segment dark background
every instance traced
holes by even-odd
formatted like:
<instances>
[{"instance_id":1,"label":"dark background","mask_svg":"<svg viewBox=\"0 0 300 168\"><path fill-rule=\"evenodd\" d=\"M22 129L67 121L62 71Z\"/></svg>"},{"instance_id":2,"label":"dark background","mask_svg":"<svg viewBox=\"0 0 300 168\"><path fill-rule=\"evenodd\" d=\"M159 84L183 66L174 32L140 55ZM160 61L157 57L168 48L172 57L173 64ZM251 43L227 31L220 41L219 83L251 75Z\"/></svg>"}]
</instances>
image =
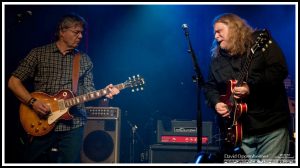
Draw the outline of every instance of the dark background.
<instances>
[{"instance_id":1,"label":"dark background","mask_svg":"<svg viewBox=\"0 0 300 168\"><path fill-rule=\"evenodd\" d=\"M210 49L213 38L213 32L212 21L215 16L227 12L237 14L248 21L251 26L258 29L265 28L269 29L272 35L282 48L288 64L290 84L287 90L291 99L295 100L295 34L295 5L224 5L212 4L202 5L198 4L188 5L145 5L141 4L129 5L103 5L99 4L61 5L37 5L5 5L4 10L4 61L5 79L4 84L5 106L2 114L4 118L5 162L10 163L19 163L22 145L23 130L19 122L18 113L19 101L7 87L7 82L12 71L16 69L20 60L25 57L32 48L51 42L57 21L63 15L70 12L78 13L86 19L88 23L87 33L81 44L80 48L89 54L94 64L94 79L96 88L102 89L109 83L117 84L125 81L131 76L139 74L144 78L146 83L143 91L132 93L130 89L126 89L109 101L109 106L120 107L122 116L120 162L125 163L130 162L128 145L132 142L130 127L128 121L137 126L138 142L136 150L135 162L141 162L140 154L148 148L150 144L155 143L155 129L157 119L176 120L197 120L196 84L192 82L192 77L195 73L191 56L187 51L187 42L181 27L183 23L189 24L190 38L204 79L206 79L210 60ZM214 112L208 108L201 92L201 108L203 121L215 122ZM99 106L100 99L87 103L88 106ZM217 130L214 123L214 135Z\"/></svg>"}]
</instances>

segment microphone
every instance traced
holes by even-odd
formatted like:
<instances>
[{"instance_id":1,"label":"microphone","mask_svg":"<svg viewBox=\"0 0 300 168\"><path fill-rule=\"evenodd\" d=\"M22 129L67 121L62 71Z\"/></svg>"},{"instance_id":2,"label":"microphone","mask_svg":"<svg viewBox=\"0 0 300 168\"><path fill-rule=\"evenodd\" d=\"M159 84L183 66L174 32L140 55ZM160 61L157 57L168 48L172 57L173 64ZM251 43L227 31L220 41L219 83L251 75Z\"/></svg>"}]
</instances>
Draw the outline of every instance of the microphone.
<instances>
[{"instance_id":1,"label":"microphone","mask_svg":"<svg viewBox=\"0 0 300 168\"><path fill-rule=\"evenodd\" d=\"M188 25L186 24L182 24L182 29L188 29Z\"/></svg>"},{"instance_id":2,"label":"microphone","mask_svg":"<svg viewBox=\"0 0 300 168\"><path fill-rule=\"evenodd\" d=\"M184 31L186 36L188 36L189 32L188 31L188 25L186 24L182 24L182 28Z\"/></svg>"}]
</instances>

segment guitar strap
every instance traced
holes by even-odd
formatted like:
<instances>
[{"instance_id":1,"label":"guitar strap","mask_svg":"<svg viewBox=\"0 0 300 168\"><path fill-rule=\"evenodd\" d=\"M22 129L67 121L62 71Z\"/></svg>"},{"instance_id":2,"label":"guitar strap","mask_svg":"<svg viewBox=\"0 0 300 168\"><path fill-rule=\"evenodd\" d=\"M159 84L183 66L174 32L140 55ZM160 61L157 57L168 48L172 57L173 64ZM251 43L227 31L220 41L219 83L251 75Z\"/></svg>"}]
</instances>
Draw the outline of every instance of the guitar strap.
<instances>
[{"instance_id":1,"label":"guitar strap","mask_svg":"<svg viewBox=\"0 0 300 168\"><path fill-rule=\"evenodd\" d=\"M74 57L73 61L73 65L72 80L72 90L75 95L77 94L78 83L79 75L80 59L80 52L77 52Z\"/></svg>"}]
</instances>

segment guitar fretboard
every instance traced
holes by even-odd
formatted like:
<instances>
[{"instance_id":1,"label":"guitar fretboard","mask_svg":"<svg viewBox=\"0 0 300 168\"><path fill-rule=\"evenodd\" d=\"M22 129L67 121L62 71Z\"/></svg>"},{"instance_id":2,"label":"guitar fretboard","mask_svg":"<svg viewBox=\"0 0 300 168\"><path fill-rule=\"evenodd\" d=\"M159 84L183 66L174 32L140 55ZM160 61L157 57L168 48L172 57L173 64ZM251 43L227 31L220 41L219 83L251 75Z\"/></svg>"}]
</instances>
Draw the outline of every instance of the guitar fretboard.
<instances>
[{"instance_id":1,"label":"guitar fretboard","mask_svg":"<svg viewBox=\"0 0 300 168\"><path fill-rule=\"evenodd\" d=\"M64 101L65 107L69 107L82 103L93 100L99 98L100 98L110 93L110 92L108 88L106 88L99 90L95 91L85 94L75 97L68 99L67 99ZM127 86L123 83L117 85L113 85L120 90L124 89Z\"/></svg>"},{"instance_id":2,"label":"guitar fretboard","mask_svg":"<svg viewBox=\"0 0 300 168\"><path fill-rule=\"evenodd\" d=\"M238 82L237 82L236 86L241 86L241 85L243 82L248 72L248 69L252 60L253 56L253 54L250 54L247 58L246 62L245 62L241 71L237 79Z\"/></svg>"},{"instance_id":3,"label":"guitar fretboard","mask_svg":"<svg viewBox=\"0 0 300 168\"><path fill-rule=\"evenodd\" d=\"M250 52L251 50L250 54L248 54L246 61L244 64L242 69L237 79L238 81L236 85L237 86L241 86L245 78L248 73L248 70L252 60L255 53L258 49L262 49L263 53L265 50L265 48L263 48L261 43L267 43L267 42L271 43L273 42L269 41L269 38L266 30L263 30L263 31L259 36L252 47L251 46ZM268 46L264 44L266 47Z\"/></svg>"}]
</instances>

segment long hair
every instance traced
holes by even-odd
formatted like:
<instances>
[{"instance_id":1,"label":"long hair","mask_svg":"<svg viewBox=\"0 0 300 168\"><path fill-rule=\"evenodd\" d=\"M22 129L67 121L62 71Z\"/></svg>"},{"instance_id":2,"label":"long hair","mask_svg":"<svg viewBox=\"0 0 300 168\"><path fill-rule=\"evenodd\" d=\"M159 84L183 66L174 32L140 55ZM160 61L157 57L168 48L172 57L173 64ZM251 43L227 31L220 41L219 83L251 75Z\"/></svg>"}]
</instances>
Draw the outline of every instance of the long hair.
<instances>
[{"instance_id":1,"label":"long hair","mask_svg":"<svg viewBox=\"0 0 300 168\"><path fill-rule=\"evenodd\" d=\"M60 19L56 27L56 31L54 35L54 39L55 41L59 40L60 31L66 29L67 29L73 26L81 26L85 29L86 29L87 23L84 18L74 13L70 13L70 14L65 15L62 17Z\"/></svg>"},{"instance_id":2,"label":"long hair","mask_svg":"<svg viewBox=\"0 0 300 168\"><path fill-rule=\"evenodd\" d=\"M248 52L249 49L253 42L252 34L254 30L245 20L234 14L230 13L226 13L218 16L214 18L213 23L213 27L217 22L225 24L228 26L229 30L228 34L230 41L228 45L228 51L229 49L231 55L240 55L240 56ZM220 47L216 40L216 38L213 42L211 51L213 56L215 57L219 55Z\"/></svg>"}]
</instances>

